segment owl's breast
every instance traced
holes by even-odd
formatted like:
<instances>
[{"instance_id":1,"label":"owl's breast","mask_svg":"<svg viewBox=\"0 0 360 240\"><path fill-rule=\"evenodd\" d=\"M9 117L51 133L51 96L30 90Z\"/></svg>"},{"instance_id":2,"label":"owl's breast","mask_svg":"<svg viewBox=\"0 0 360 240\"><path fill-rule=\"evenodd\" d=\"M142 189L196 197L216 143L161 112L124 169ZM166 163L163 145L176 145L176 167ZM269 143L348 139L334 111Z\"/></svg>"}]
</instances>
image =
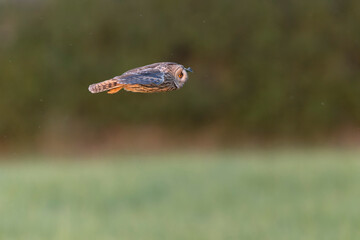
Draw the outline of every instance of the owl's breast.
<instances>
[{"instance_id":1,"label":"owl's breast","mask_svg":"<svg viewBox=\"0 0 360 240\"><path fill-rule=\"evenodd\" d=\"M148 93L163 92L172 91L177 89L177 86L173 83L175 82L166 81L161 84L157 85L158 84L145 85L139 84L129 85L131 84L125 85L124 89L127 91L144 93Z\"/></svg>"}]
</instances>

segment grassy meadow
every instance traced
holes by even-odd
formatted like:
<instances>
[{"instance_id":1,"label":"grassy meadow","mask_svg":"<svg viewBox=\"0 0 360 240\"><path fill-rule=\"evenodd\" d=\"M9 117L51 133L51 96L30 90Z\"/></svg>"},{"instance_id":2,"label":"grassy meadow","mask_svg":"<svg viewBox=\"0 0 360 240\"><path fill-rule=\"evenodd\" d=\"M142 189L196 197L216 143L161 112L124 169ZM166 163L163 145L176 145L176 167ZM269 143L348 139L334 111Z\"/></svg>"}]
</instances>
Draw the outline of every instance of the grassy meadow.
<instances>
[{"instance_id":1,"label":"grassy meadow","mask_svg":"<svg viewBox=\"0 0 360 240\"><path fill-rule=\"evenodd\" d=\"M276 240L303 239L309 240L360 239L360 151L312 151L280 151L201 154L200 153L114 156L89 160L74 158L54 159L23 157L4 159L0 166L0 239L9 240L53 240L103 240L122 239L127 240L192 239L196 240L227 239L272 239Z\"/></svg>"}]
</instances>

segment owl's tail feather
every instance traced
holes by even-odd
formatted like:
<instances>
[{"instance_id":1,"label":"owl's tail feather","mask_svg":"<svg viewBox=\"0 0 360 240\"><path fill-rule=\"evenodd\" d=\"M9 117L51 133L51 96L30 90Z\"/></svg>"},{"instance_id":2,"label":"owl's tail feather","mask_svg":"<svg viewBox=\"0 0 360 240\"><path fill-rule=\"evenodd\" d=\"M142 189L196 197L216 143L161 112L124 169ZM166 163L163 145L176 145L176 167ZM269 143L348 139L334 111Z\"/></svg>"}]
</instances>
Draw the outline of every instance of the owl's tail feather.
<instances>
[{"instance_id":1,"label":"owl's tail feather","mask_svg":"<svg viewBox=\"0 0 360 240\"><path fill-rule=\"evenodd\" d=\"M115 93L122 89L122 84L119 84L116 79L111 79L102 82L93 84L89 86L88 90L92 93L97 93L106 91L110 91L107 93L111 94Z\"/></svg>"}]
</instances>

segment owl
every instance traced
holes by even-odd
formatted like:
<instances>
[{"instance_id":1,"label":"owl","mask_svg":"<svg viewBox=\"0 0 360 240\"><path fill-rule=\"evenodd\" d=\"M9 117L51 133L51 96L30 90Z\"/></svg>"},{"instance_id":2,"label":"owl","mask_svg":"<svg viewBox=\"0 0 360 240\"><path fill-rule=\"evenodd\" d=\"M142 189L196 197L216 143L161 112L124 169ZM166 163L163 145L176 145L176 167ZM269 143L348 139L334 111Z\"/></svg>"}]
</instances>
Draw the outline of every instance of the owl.
<instances>
[{"instance_id":1,"label":"owl","mask_svg":"<svg viewBox=\"0 0 360 240\"><path fill-rule=\"evenodd\" d=\"M171 62L160 62L129 70L121 75L108 80L90 85L88 89L91 93L97 93L107 91L107 93L112 94L116 93L122 89L133 92L150 93L170 91L180 89L188 79L188 72L192 72L192 68L186 68L182 65Z\"/></svg>"}]
</instances>

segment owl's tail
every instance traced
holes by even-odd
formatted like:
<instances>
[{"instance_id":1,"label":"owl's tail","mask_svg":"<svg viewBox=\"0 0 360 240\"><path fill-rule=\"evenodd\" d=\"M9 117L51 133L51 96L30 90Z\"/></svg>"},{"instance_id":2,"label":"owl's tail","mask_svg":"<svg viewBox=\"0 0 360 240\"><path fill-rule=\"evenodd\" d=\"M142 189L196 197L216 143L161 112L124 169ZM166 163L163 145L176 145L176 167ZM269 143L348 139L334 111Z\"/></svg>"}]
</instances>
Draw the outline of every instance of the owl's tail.
<instances>
[{"instance_id":1,"label":"owl's tail","mask_svg":"<svg viewBox=\"0 0 360 240\"><path fill-rule=\"evenodd\" d=\"M108 91L109 94L112 94L117 92L122 89L122 84L119 84L116 79L111 79L102 82L93 84L89 86L88 90L92 93L97 93L101 92Z\"/></svg>"}]
</instances>

